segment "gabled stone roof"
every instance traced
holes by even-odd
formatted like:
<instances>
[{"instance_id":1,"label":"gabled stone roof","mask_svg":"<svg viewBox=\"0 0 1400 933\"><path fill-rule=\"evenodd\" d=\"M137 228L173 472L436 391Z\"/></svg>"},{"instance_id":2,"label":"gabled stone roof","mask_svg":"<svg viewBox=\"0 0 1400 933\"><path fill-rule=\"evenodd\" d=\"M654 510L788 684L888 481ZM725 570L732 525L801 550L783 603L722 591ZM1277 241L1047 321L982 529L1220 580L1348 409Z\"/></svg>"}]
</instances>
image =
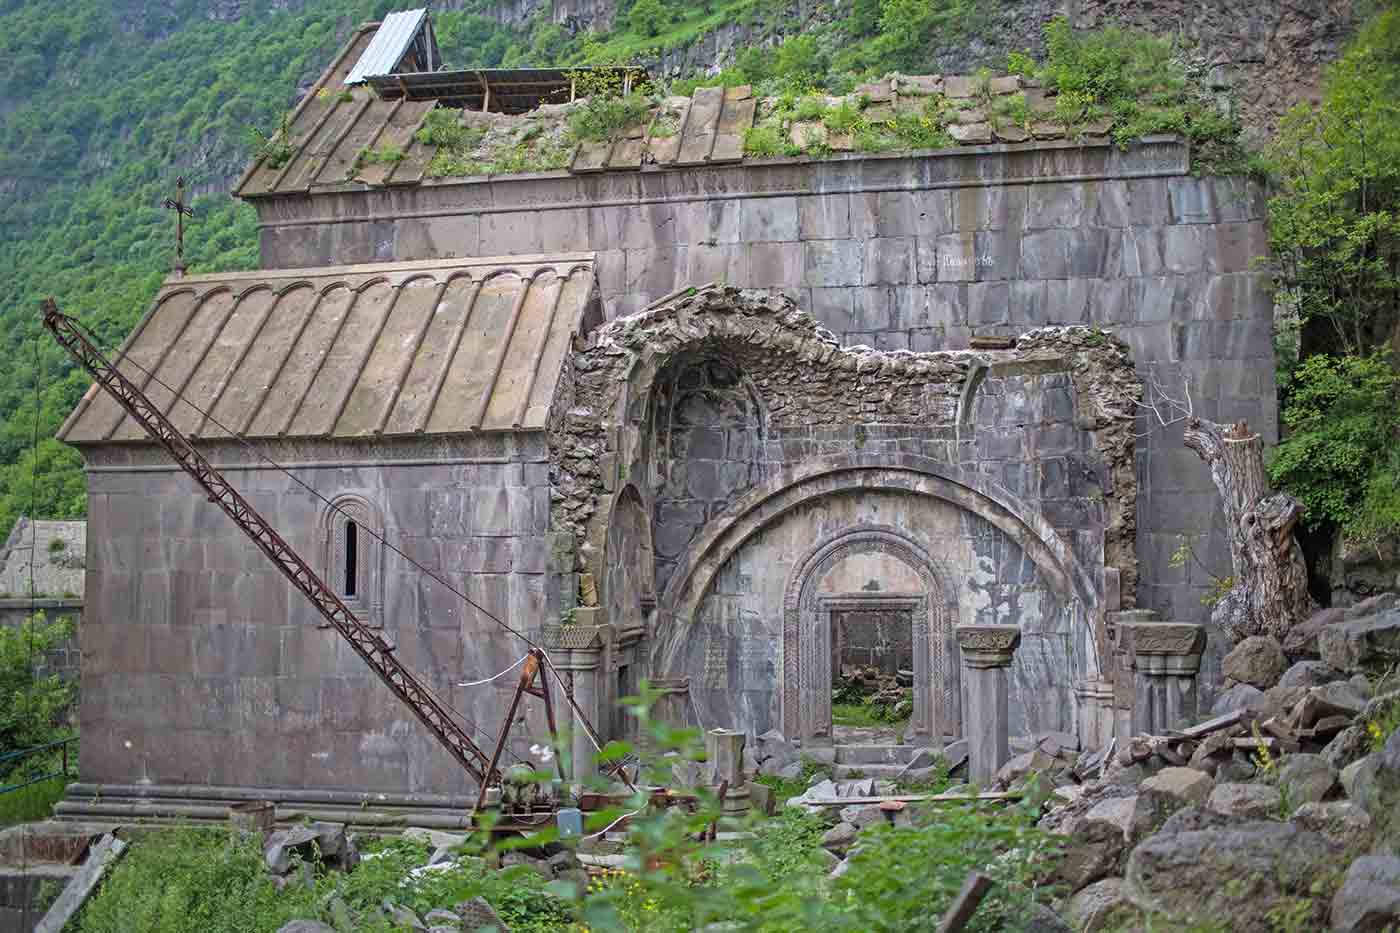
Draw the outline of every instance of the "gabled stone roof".
<instances>
[{"instance_id":1,"label":"gabled stone roof","mask_svg":"<svg viewBox=\"0 0 1400 933\"><path fill-rule=\"evenodd\" d=\"M362 25L289 118L285 135L269 144L233 190L238 197L251 198L340 190L418 185L428 179L437 148L416 137L428 113L439 106L438 100L381 99L367 83L347 88L345 78L374 37L378 23ZM463 112L465 125L489 134L485 148L514 149L536 156L502 164L483 151L468 171L450 170L446 175L515 174L564 169L574 173L639 170L644 167L674 168L744 162L759 157L745 151L745 135L752 127L773 125L777 99L754 97L750 87L699 87L690 96L665 98L635 125L621 128L607 140L585 140L556 151L569 113L577 104L548 104L526 114ZM1074 138L1101 142L1112 128L1108 120L1067 127L1053 119L1055 99L1043 89L1017 76L989 77L896 74L857 88L850 96L825 98L824 106L837 107L845 100L860 108L863 125L878 130L910 115L944 129L947 146L1003 145L1034 147L1038 140ZM830 129L822 119L800 114L777 120L784 150L820 157L862 149L855 133ZM540 144L551 149L540 157Z\"/></svg>"},{"instance_id":2,"label":"gabled stone roof","mask_svg":"<svg viewBox=\"0 0 1400 933\"><path fill-rule=\"evenodd\" d=\"M148 394L183 433L194 438L228 438L230 432L253 437L339 438L543 429L573 337L601 318L591 252L547 256L442 260L169 278L116 356L123 371ZM144 440L145 434L106 393L93 385L61 429L58 438L75 445ZM178 403L171 390L193 404Z\"/></svg>"}]
</instances>

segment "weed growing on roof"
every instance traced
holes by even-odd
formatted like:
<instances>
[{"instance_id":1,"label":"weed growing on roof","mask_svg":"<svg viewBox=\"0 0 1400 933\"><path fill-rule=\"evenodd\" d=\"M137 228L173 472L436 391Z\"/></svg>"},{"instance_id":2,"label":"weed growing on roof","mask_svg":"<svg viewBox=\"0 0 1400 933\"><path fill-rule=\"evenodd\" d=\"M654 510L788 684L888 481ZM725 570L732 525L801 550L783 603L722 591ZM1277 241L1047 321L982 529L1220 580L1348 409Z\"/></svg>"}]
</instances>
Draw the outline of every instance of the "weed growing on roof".
<instances>
[{"instance_id":1,"label":"weed growing on roof","mask_svg":"<svg viewBox=\"0 0 1400 933\"><path fill-rule=\"evenodd\" d=\"M296 152L290 142L290 115L284 113L277 128L270 134L266 134L256 127L250 127L250 132L253 139L256 159L261 159L265 167L272 169L279 169L286 165Z\"/></svg>"}]
</instances>

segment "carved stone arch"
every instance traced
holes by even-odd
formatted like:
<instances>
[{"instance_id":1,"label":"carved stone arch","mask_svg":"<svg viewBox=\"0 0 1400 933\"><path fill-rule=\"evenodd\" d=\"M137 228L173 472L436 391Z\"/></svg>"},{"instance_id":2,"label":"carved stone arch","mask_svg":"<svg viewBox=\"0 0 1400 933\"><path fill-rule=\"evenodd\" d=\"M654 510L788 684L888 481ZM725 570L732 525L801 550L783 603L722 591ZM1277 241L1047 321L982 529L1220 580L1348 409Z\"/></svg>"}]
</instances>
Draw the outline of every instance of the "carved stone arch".
<instances>
[{"instance_id":1,"label":"carved stone arch","mask_svg":"<svg viewBox=\"0 0 1400 933\"><path fill-rule=\"evenodd\" d=\"M382 627L384 615L384 550L382 542L385 532L382 510L374 503L360 494L346 493L333 498L321 513L318 536L321 547L323 577L347 606L362 620L373 627ZM356 525L356 578L355 594L345 593L347 540L347 533L352 522Z\"/></svg>"},{"instance_id":2,"label":"carved stone arch","mask_svg":"<svg viewBox=\"0 0 1400 933\"><path fill-rule=\"evenodd\" d=\"M961 733L961 708L956 647L952 637L959 610L953 576L949 568L914 540L891 526L860 525L836 533L815 544L794 566L785 589L783 610L781 712L784 733L812 746L832 743L830 650L831 634L830 612L816 594L822 581L844 559L858 554L883 553L897 558L917 574L924 589L912 614L914 670L914 709L910 724L911 739L921 744Z\"/></svg>"}]
</instances>

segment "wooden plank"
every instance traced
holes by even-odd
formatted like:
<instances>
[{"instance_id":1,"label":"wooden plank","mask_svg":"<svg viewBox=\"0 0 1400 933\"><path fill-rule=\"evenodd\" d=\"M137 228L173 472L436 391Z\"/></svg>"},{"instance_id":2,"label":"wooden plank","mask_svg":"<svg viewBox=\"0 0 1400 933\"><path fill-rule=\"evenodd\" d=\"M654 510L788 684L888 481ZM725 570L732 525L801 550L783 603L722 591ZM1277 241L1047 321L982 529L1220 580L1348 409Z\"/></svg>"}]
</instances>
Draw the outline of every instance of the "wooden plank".
<instances>
[{"instance_id":1,"label":"wooden plank","mask_svg":"<svg viewBox=\"0 0 1400 933\"><path fill-rule=\"evenodd\" d=\"M936 933L959 933L972 918L976 910L991 888L993 883L990 879L974 871L967 876L961 889L948 909L936 929Z\"/></svg>"},{"instance_id":2,"label":"wooden plank","mask_svg":"<svg viewBox=\"0 0 1400 933\"><path fill-rule=\"evenodd\" d=\"M574 173L583 173L602 172L606 166L613 147L612 141L596 141L589 140L580 143L576 151L569 170Z\"/></svg>"},{"instance_id":3,"label":"wooden plank","mask_svg":"<svg viewBox=\"0 0 1400 933\"><path fill-rule=\"evenodd\" d=\"M128 844L109 833L103 836L99 842L91 848L88 858L44 916L34 928L34 933L60 933L96 889L108 868L118 860L127 848Z\"/></svg>"},{"instance_id":4,"label":"wooden plank","mask_svg":"<svg viewBox=\"0 0 1400 933\"><path fill-rule=\"evenodd\" d=\"M709 160L714 144L724 98L724 88L698 88L694 93L682 136L679 154L676 160L676 165L699 165Z\"/></svg>"}]
</instances>

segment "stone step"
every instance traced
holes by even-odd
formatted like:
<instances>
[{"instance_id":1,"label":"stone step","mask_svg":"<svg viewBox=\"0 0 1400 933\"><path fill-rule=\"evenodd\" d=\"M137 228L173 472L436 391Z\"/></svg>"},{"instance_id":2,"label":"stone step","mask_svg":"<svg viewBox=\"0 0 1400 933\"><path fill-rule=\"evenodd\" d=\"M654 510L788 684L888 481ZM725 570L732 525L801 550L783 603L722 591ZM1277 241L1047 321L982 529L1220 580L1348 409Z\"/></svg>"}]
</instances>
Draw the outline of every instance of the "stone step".
<instances>
[{"instance_id":1,"label":"stone step","mask_svg":"<svg viewBox=\"0 0 1400 933\"><path fill-rule=\"evenodd\" d=\"M832 767L833 777L837 780L845 780L871 778L889 780L893 780L906 770L904 764L837 764Z\"/></svg>"},{"instance_id":2,"label":"stone step","mask_svg":"<svg viewBox=\"0 0 1400 933\"><path fill-rule=\"evenodd\" d=\"M908 745L836 745L835 750L835 763L839 765L877 765L886 764L903 765L908 763L919 750L916 746Z\"/></svg>"}]
</instances>

